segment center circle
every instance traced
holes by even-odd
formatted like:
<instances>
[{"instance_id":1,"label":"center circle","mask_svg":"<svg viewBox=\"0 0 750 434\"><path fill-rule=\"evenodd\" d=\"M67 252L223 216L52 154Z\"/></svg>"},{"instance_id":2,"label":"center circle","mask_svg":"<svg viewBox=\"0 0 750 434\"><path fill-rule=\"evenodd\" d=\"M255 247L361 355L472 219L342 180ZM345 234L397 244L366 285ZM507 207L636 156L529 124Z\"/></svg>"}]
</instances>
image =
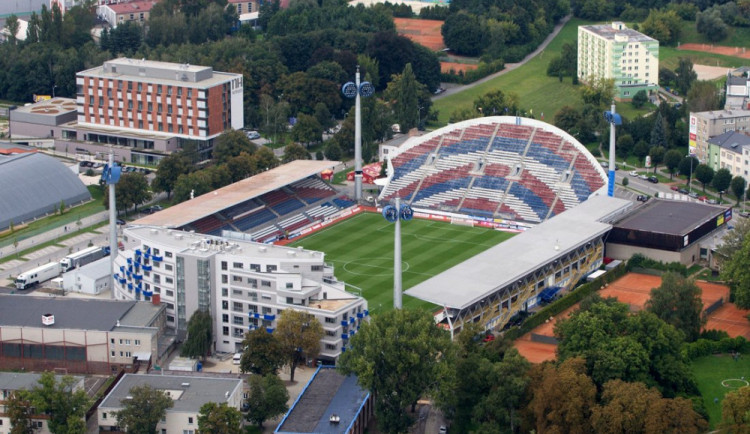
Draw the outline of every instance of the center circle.
<instances>
[{"instance_id":1,"label":"center circle","mask_svg":"<svg viewBox=\"0 0 750 434\"><path fill-rule=\"evenodd\" d=\"M362 276L370 276L374 277L381 276L388 276L393 274L393 258L359 258L345 263L343 267L344 270L352 274ZM407 271L410 268L408 262L402 261L402 273Z\"/></svg>"},{"instance_id":2,"label":"center circle","mask_svg":"<svg viewBox=\"0 0 750 434\"><path fill-rule=\"evenodd\" d=\"M743 379L738 379L734 378L736 379L726 379L721 382L722 386L728 388L739 388L749 386L750 384L747 380Z\"/></svg>"}]
</instances>

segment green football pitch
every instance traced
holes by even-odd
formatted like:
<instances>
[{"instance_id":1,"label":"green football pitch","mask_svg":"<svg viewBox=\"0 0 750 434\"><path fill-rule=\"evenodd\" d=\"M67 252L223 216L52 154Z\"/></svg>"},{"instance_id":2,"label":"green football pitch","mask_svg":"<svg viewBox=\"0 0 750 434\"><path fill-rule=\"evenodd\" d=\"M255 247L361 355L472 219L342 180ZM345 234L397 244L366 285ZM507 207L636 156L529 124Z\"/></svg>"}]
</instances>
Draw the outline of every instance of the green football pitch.
<instances>
[{"instance_id":1,"label":"green football pitch","mask_svg":"<svg viewBox=\"0 0 750 434\"><path fill-rule=\"evenodd\" d=\"M290 246L301 246L307 249L325 252L327 262L334 265L336 279L362 289L362 296L368 300L369 309L373 314L393 308L393 260L394 224L386 221L380 214L362 213L294 242ZM416 219L401 223L403 284L405 290L509 238L515 234L484 228L462 226L441 222ZM436 305L404 295L403 304L405 308L433 309ZM351 287L349 291L358 292Z\"/></svg>"}]
</instances>

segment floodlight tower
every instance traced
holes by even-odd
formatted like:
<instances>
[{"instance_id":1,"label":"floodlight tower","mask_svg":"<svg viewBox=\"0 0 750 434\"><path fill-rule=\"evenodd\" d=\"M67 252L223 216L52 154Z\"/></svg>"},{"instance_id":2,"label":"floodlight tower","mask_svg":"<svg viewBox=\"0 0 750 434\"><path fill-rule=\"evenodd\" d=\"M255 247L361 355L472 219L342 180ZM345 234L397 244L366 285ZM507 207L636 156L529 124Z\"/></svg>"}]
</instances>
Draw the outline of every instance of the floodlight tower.
<instances>
[{"instance_id":1,"label":"floodlight tower","mask_svg":"<svg viewBox=\"0 0 750 434\"><path fill-rule=\"evenodd\" d=\"M114 157L112 152L110 152L108 161L103 170L101 180L102 183L108 185L109 191L109 207L110 229L110 276L111 298L114 298L114 260L118 250L116 218L115 189L115 184L119 181L121 173L121 167L114 163Z\"/></svg>"},{"instance_id":2,"label":"floodlight tower","mask_svg":"<svg viewBox=\"0 0 750 434\"><path fill-rule=\"evenodd\" d=\"M384 207L382 213L385 219L390 222L395 222L394 245L394 291L393 295L394 301L394 309L402 309L402 271L401 248L400 220L408 221L413 218L413 209L408 205L400 205L400 198L397 197L394 202L394 205L388 205Z\"/></svg>"},{"instance_id":3,"label":"floodlight tower","mask_svg":"<svg viewBox=\"0 0 750 434\"><path fill-rule=\"evenodd\" d=\"M608 196L612 197L614 196L615 180L615 170L616 166L615 153L615 125L622 125L622 119L620 115L616 113L615 104L613 100L611 107L611 111L605 111L604 116L606 120L610 125L610 135L609 158L609 169Z\"/></svg>"},{"instance_id":4,"label":"floodlight tower","mask_svg":"<svg viewBox=\"0 0 750 434\"><path fill-rule=\"evenodd\" d=\"M370 97L374 92L374 87L371 83L366 81L360 83L360 76L359 67L358 65L355 77L355 82L347 82L342 87L342 93L347 98L355 98L355 198L358 203L362 198L362 178L363 174L362 170L361 141L361 97Z\"/></svg>"}]
</instances>

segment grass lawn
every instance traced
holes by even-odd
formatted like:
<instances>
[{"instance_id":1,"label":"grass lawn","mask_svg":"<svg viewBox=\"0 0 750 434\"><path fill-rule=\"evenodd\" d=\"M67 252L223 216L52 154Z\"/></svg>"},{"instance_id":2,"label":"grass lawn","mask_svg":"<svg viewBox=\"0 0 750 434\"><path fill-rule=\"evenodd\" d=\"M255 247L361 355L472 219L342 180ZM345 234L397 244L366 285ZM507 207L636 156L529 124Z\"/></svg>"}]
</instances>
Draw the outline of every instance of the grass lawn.
<instances>
[{"instance_id":1,"label":"grass lawn","mask_svg":"<svg viewBox=\"0 0 750 434\"><path fill-rule=\"evenodd\" d=\"M290 245L326 252L326 262L334 264L336 278L362 289L362 294L368 301L370 311L374 313L391 309L393 304L393 252L394 224L386 222L380 214L364 213L304 238ZM513 236L513 234L484 228L475 228L425 220L415 219L401 224L402 242L403 286L405 290ZM430 309L436 307L430 303L404 295L403 304L405 308Z\"/></svg>"},{"instance_id":2,"label":"grass lawn","mask_svg":"<svg viewBox=\"0 0 750 434\"><path fill-rule=\"evenodd\" d=\"M725 394L736 389L741 385L748 385L739 378L745 377L750 379L750 355L743 355L736 361L728 354L701 357L693 361L691 366L706 408L708 412L711 428L715 428L721 420L721 403ZM725 382L731 387L722 386L722 381L730 379L738 379L738 381ZM718 403L713 402L718 397Z\"/></svg>"},{"instance_id":3,"label":"grass lawn","mask_svg":"<svg viewBox=\"0 0 750 434\"><path fill-rule=\"evenodd\" d=\"M63 215L56 214L35 221L22 228L17 229L13 233L7 232L0 236L0 247L8 246L13 244L14 240L22 240L27 238L50 230L50 229L74 223L81 218L106 210L103 204L103 192L99 186L87 186L92 197L92 200L84 204L67 209Z\"/></svg>"},{"instance_id":4,"label":"grass lawn","mask_svg":"<svg viewBox=\"0 0 750 434\"><path fill-rule=\"evenodd\" d=\"M746 64L747 60L734 57L711 53L684 50L677 50L676 48L663 46L659 48L660 68L663 67L674 70L679 66L679 58L689 58L693 64L698 64L712 66L720 66L730 68L736 68Z\"/></svg>"},{"instance_id":5,"label":"grass lawn","mask_svg":"<svg viewBox=\"0 0 750 434\"><path fill-rule=\"evenodd\" d=\"M750 47L750 28L744 27L728 27L728 36L723 40L716 42L709 41L704 35L698 33L696 29L696 25L695 21L683 21L683 24L680 29L680 35L679 37L680 43L695 43L721 45L735 47Z\"/></svg>"}]
</instances>

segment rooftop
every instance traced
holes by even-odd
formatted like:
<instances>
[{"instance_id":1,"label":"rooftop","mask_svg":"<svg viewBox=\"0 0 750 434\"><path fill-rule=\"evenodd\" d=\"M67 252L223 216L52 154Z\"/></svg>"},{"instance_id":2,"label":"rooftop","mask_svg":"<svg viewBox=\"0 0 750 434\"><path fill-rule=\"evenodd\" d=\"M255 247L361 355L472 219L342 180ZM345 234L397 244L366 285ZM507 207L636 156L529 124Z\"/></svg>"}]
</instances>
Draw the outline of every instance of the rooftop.
<instances>
[{"instance_id":1,"label":"rooftop","mask_svg":"<svg viewBox=\"0 0 750 434\"><path fill-rule=\"evenodd\" d=\"M474 303L495 291L508 285L543 265L561 257L582 244L604 234L611 229L611 225L606 222L623 213L632 207L632 202L622 199L596 195L576 207L558 215L441 273L405 291L406 294L442 306L462 309Z\"/></svg>"},{"instance_id":2,"label":"rooftop","mask_svg":"<svg viewBox=\"0 0 750 434\"><path fill-rule=\"evenodd\" d=\"M327 434L343 434L347 432L360 411L363 404L369 396L368 392L360 387L355 376L344 376L337 372L335 368L319 367L297 400L276 429L274 433L304 433ZM329 419L331 415L337 415L340 419L339 423L331 423Z\"/></svg>"},{"instance_id":3,"label":"rooftop","mask_svg":"<svg viewBox=\"0 0 750 434\"><path fill-rule=\"evenodd\" d=\"M723 213L726 207L710 205L698 202L690 202L663 200L651 200L612 226L619 228L645 231L664 234L684 236L718 214Z\"/></svg>"},{"instance_id":4,"label":"rooftop","mask_svg":"<svg viewBox=\"0 0 750 434\"><path fill-rule=\"evenodd\" d=\"M613 23L581 26L580 27L606 39L615 40L615 36L625 36L628 38L628 42L658 42L657 40L635 30L628 28L622 23L618 22Z\"/></svg>"},{"instance_id":5,"label":"rooftop","mask_svg":"<svg viewBox=\"0 0 750 434\"><path fill-rule=\"evenodd\" d=\"M734 152L741 153L743 148L750 147L750 136L742 132L734 131L728 131L717 136L711 137L708 141L708 143L716 145Z\"/></svg>"},{"instance_id":6,"label":"rooftop","mask_svg":"<svg viewBox=\"0 0 750 434\"><path fill-rule=\"evenodd\" d=\"M157 2L153 0L143 0L141 1L135 1L126 3L122 3L103 5L113 10L116 14L134 13L149 12Z\"/></svg>"},{"instance_id":7,"label":"rooftop","mask_svg":"<svg viewBox=\"0 0 750 434\"><path fill-rule=\"evenodd\" d=\"M118 320L123 320L129 325L148 327L154 316L162 307L143 302L61 297L42 297L23 295L16 295L0 294L0 326L42 327L52 329L72 329L102 331L112 331L117 325ZM56 319L53 326L42 326L42 315L52 313ZM142 318L141 323L133 320L138 317Z\"/></svg>"},{"instance_id":8,"label":"rooftop","mask_svg":"<svg viewBox=\"0 0 750 434\"><path fill-rule=\"evenodd\" d=\"M56 97L48 100L42 100L36 103L24 106L19 106L13 111L21 113L28 113L32 114L53 116L69 112L77 112L77 104L75 99L69 98Z\"/></svg>"},{"instance_id":9,"label":"rooftop","mask_svg":"<svg viewBox=\"0 0 750 434\"><path fill-rule=\"evenodd\" d=\"M41 378L41 374L33 373L4 372L0 372L0 391L3 390L11 391L25 389L30 389L39 385L37 381ZM75 376L75 383L83 382L84 378L79 376ZM59 378L60 376L55 376Z\"/></svg>"},{"instance_id":10,"label":"rooftop","mask_svg":"<svg viewBox=\"0 0 750 434\"><path fill-rule=\"evenodd\" d=\"M154 389L169 391L174 402L174 406L166 412L198 412L203 404L210 402L222 403L228 401L228 397L233 395L242 385L242 380L210 377L149 375L125 374L118 383L100 404L99 408L117 409L122 407L121 402L128 397L132 388L138 386L150 385Z\"/></svg>"},{"instance_id":11,"label":"rooftop","mask_svg":"<svg viewBox=\"0 0 750 434\"><path fill-rule=\"evenodd\" d=\"M691 112L690 115L698 117L702 119L711 120L727 118L746 117L750 117L750 110L714 110L716 111L695 112Z\"/></svg>"},{"instance_id":12,"label":"rooftop","mask_svg":"<svg viewBox=\"0 0 750 434\"><path fill-rule=\"evenodd\" d=\"M123 57L107 61L102 65L76 73L78 77L104 78L125 80L133 82L140 82L155 85L164 85L205 89L242 77L241 74L214 71L210 66L204 66L148 60L127 58Z\"/></svg>"},{"instance_id":13,"label":"rooftop","mask_svg":"<svg viewBox=\"0 0 750 434\"><path fill-rule=\"evenodd\" d=\"M135 221L134 225L146 225L161 226L167 228L178 228L225 209L256 197L312 175L319 174L322 170L336 166L340 162L332 161L296 160L197 197Z\"/></svg>"}]
</instances>

